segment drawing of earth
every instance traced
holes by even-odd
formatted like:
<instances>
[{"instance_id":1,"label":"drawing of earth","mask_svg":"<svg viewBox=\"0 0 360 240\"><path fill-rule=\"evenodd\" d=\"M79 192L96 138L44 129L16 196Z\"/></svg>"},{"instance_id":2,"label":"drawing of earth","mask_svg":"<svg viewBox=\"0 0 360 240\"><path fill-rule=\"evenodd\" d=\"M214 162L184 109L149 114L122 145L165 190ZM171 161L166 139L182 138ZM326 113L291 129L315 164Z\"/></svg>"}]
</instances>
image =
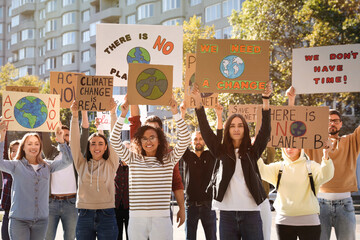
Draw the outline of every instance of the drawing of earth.
<instances>
[{"instance_id":1,"label":"drawing of earth","mask_svg":"<svg viewBox=\"0 0 360 240\"><path fill-rule=\"evenodd\" d=\"M127 62L130 63L144 63L149 64L150 62L150 55L148 51L144 48L140 47L135 47L130 50L127 55Z\"/></svg>"},{"instance_id":2,"label":"drawing of earth","mask_svg":"<svg viewBox=\"0 0 360 240\"><path fill-rule=\"evenodd\" d=\"M290 127L290 131L291 133L294 137L298 137L303 136L306 132L306 127L305 123L304 123L300 121L296 121L292 123Z\"/></svg>"},{"instance_id":3,"label":"drawing of earth","mask_svg":"<svg viewBox=\"0 0 360 240\"><path fill-rule=\"evenodd\" d=\"M195 72L191 77L189 83L190 89L192 86L195 82ZM201 97L203 98L211 96L213 93L201 93Z\"/></svg>"},{"instance_id":4,"label":"drawing of earth","mask_svg":"<svg viewBox=\"0 0 360 240\"><path fill-rule=\"evenodd\" d=\"M141 72L137 78L136 84L136 88L139 94L145 98L150 100L154 100L158 99L165 94L166 91L168 87L168 81L164 73L161 71L157 69L153 68L148 68Z\"/></svg>"},{"instance_id":5,"label":"drawing of earth","mask_svg":"<svg viewBox=\"0 0 360 240\"><path fill-rule=\"evenodd\" d=\"M231 55L224 57L220 64L220 70L223 76L230 79L233 79L238 77L243 73L244 69L244 64L243 60L239 57L234 55Z\"/></svg>"},{"instance_id":6,"label":"drawing of earth","mask_svg":"<svg viewBox=\"0 0 360 240\"><path fill-rule=\"evenodd\" d=\"M48 113L48 110L45 103L40 99L36 97L31 96L27 96L27 97L22 98L15 104L14 109L14 114L15 118L20 125L26 128L28 128L32 129L37 128L43 124L46 121Z\"/></svg>"}]
</instances>

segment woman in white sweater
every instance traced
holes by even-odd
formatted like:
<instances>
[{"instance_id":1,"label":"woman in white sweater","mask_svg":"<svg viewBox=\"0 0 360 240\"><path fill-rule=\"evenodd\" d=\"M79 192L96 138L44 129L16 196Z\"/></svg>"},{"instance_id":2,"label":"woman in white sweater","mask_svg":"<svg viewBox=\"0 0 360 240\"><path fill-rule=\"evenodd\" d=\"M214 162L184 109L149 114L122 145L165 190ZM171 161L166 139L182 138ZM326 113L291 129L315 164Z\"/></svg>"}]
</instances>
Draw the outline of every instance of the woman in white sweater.
<instances>
[{"instance_id":1,"label":"woman in white sweater","mask_svg":"<svg viewBox=\"0 0 360 240\"><path fill-rule=\"evenodd\" d=\"M176 122L177 132L177 143L172 152L168 153L168 144L163 131L149 126L143 126L138 129L132 141L133 151L128 150L121 140L121 131L123 126L124 120L129 108L127 100L121 107L121 114L116 123L111 134L110 142L120 157L129 167L129 193L130 215L128 229L129 240L145 240L149 239L166 240L173 238L169 209L171 192L172 178L173 169L175 165L180 159L191 141L190 134L184 121L178 112L176 100L172 99L170 103L172 113Z\"/></svg>"},{"instance_id":2,"label":"woman in white sweater","mask_svg":"<svg viewBox=\"0 0 360 240\"><path fill-rule=\"evenodd\" d=\"M320 239L321 230L319 216L320 209L316 194L320 185L327 182L333 177L334 171L333 163L328 154L331 148L325 149L321 165L313 161L308 160L303 150L290 148L283 148L282 153L283 161L265 165L261 157L258 161L258 166L262 179L277 187L277 196L274 205L277 213L275 221L279 240L296 240L298 236L300 240L313 240ZM312 191L311 181L313 181L314 188ZM282 169L282 173L278 172Z\"/></svg>"}]
</instances>

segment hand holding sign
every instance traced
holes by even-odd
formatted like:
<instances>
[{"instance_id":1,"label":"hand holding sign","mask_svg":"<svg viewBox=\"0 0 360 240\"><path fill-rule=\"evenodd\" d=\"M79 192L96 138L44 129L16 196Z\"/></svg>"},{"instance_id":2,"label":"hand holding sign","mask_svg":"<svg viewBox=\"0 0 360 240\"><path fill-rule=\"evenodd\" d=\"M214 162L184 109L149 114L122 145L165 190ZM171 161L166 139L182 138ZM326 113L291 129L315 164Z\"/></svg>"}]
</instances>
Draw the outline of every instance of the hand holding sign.
<instances>
[{"instance_id":1,"label":"hand holding sign","mask_svg":"<svg viewBox=\"0 0 360 240\"><path fill-rule=\"evenodd\" d=\"M78 117L78 105L76 100L74 100L70 107L70 109L72 112L73 117Z\"/></svg>"},{"instance_id":2,"label":"hand holding sign","mask_svg":"<svg viewBox=\"0 0 360 240\"><path fill-rule=\"evenodd\" d=\"M110 109L111 114L116 114L117 104L118 103L116 103L114 98L112 98L111 101L110 105L111 107L111 111Z\"/></svg>"},{"instance_id":3,"label":"hand holding sign","mask_svg":"<svg viewBox=\"0 0 360 240\"><path fill-rule=\"evenodd\" d=\"M325 143L325 146L323 150L323 158L326 160L330 159L329 158L329 152L333 152L334 150L334 145L332 141L330 140L332 139L328 139Z\"/></svg>"},{"instance_id":4,"label":"hand holding sign","mask_svg":"<svg viewBox=\"0 0 360 240\"><path fill-rule=\"evenodd\" d=\"M178 109L176 108L178 108L178 104L174 97L174 95L172 95L172 98L169 103L171 110L171 111L173 114L174 115L178 113Z\"/></svg>"},{"instance_id":5,"label":"hand holding sign","mask_svg":"<svg viewBox=\"0 0 360 240\"><path fill-rule=\"evenodd\" d=\"M215 108L215 111L218 118L222 116L223 108L223 106L219 104L217 104Z\"/></svg>"},{"instance_id":6,"label":"hand holding sign","mask_svg":"<svg viewBox=\"0 0 360 240\"><path fill-rule=\"evenodd\" d=\"M7 131L7 126L5 121L2 121L2 117L0 117L0 142L6 141L5 140L6 133Z\"/></svg>"},{"instance_id":7,"label":"hand holding sign","mask_svg":"<svg viewBox=\"0 0 360 240\"><path fill-rule=\"evenodd\" d=\"M193 86L192 93L194 97L195 104L195 108L198 109L200 108L202 104L200 91L199 90L198 84L195 83Z\"/></svg>"},{"instance_id":8,"label":"hand holding sign","mask_svg":"<svg viewBox=\"0 0 360 240\"><path fill-rule=\"evenodd\" d=\"M56 129L55 136L56 134L56 140L55 138L56 142L57 142L61 144L64 143L64 131L62 129L62 125L60 124Z\"/></svg>"},{"instance_id":9,"label":"hand holding sign","mask_svg":"<svg viewBox=\"0 0 360 240\"><path fill-rule=\"evenodd\" d=\"M123 118L125 118L129 110L129 103L127 97L127 95L125 95L124 102L121 106L121 115L119 115Z\"/></svg>"},{"instance_id":10,"label":"hand holding sign","mask_svg":"<svg viewBox=\"0 0 360 240\"><path fill-rule=\"evenodd\" d=\"M180 110L182 118L185 119L186 110L187 106L185 101L182 101L181 105L180 103Z\"/></svg>"},{"instance_id":11,"label":"hand holding sign","mask_svg":"<svg viewBox=\"0 0 360 240\"><path fill-rule=\"evenodd\" d=\"M262 94L263 97L269 98L272 92L272 82L270 81L268 82L267 83L265 89L265 90Z\"/></svg>"},{"instance_id":12,"label":"hand holding sign","mask_svg":"<svg viewBox=\"0 0 360 240\"><path fill-rule=\"evenodd\" d=\"M291 106L294 106L295 104L295 98L296 96L295 89L292 85L286 92L286 96L287 96L289 100L289 104L287 105Z\"/></svg>"}]
</instances>

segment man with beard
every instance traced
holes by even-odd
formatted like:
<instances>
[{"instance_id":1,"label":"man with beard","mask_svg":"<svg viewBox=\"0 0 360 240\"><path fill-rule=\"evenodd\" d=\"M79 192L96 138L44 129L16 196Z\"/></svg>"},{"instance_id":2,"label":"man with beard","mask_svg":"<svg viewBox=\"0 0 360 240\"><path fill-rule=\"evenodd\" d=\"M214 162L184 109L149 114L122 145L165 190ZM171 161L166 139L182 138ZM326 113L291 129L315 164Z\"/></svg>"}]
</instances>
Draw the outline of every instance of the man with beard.
<instances>
[{"instance_id":1,"label":"man with beard","mask_svg":"<svg viewBox=\"0 0 360 240\"><path fill-rule=\"evenodd\" d=\"M207 240L216 240L216 214L214 210L211 210L212 194L211 189L210 191L206 191L211 179L212 174L216 160L208 150L204 150L205 146L205 143L201 135L200 131L195 131L192 136L192 145L195 152L187 149L182 158L185 162L185 184L186 202L185 207L186 215L185 226L186 240L192 240L196 239L197 228L199 219L201 220ZM217 129L217 134L219 141L221 141L223 132L222 125L222 106L219 105L215 110L218 120ZM183 116L185 115L186 108L183 104L180 108Z\"/></svg>"},{"instance_id":2,"label":"man with beard","mask_svg":"<svg viewBox=\"0 0 360 240\"><path fill-rule=\"evenodd\" d=\"M356 221L353 203L351 196L351 192L357 191L357 183L356 172L357 158L360 152L360 126L357 127L353 133L345 136L339 136L339 132L343 124L341 114L336 110L330 109L328 128L329 138L333 143L334 148L329 154L330 159L333 161L335 169L334 177L328 182L320 186L318 197L320 205L321 240L326 240L330 239L332 227L334 226L337 239L355 240L355 233ZM312 159L321 164L323 149L317 149L315 150L304 150L311 160ZM292 86L287 92L289 99L289 105L294 105L295 99L295 90Z\"/></svg>"}]
</instances>

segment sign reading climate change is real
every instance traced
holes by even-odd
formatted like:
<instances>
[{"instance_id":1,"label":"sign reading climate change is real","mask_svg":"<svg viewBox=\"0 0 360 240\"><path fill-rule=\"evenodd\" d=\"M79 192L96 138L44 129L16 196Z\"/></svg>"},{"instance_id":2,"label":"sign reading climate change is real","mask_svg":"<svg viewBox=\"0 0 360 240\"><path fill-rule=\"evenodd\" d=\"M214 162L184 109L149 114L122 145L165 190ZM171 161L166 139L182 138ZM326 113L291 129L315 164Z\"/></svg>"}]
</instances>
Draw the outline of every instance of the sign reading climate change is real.
<instances>
[{"instance_id":1,"label":"sign reading climate change is real","mask_svg":"<svg viewBox=\"0 0 360 240\"><path fill-rule=\"evenodd\" d=\"M183 36L183 31L181 26L138 25L120 24L96 24L96 75L114 76L114 86L128 86L128 63L140 63L166 65L174 65L173 71L174 87L182 87Z\"/></svg>"},{"instance_id":2,"label":"sign reading climate change is real","mask_svg":"<svg viewBox=\"0 0 360 240\"><path fill-rule=\"evenodd\" d=\"M269 41L250 41L230 39L221 40L203 39L199 39L197 43L196 62L196 82L199 86L200 92L205 92L210 93L214 92L243 93L261 93L265 91L266 84L269 80Z\"/></svg>"},{"instance_id":3,"label":"sign reading climate change is real","mask_svg":"<svg viewBox=\"0 0 360 240\"><path fill-rule=\"evenodd\" d=\"M51 132L55 130L59 123L60 117L60 95L31 93L20 92L4 91L2 98L2 113L3 119L7 124L9 131L30 131Z\"/></svg>"},{"instance_id":4,"label":"sign reading climate change is real","mask_svg":"<svg viewBox=\"0 0 360 240\"><path fill-rule=\"evenodd\" d=\"M351 44L349 45L341 45L293 49L293 53L292 84L295 88L297 93L301 94L318 93L345 92L360 92L360 44Z\"/></svg>"}]
</instances>

